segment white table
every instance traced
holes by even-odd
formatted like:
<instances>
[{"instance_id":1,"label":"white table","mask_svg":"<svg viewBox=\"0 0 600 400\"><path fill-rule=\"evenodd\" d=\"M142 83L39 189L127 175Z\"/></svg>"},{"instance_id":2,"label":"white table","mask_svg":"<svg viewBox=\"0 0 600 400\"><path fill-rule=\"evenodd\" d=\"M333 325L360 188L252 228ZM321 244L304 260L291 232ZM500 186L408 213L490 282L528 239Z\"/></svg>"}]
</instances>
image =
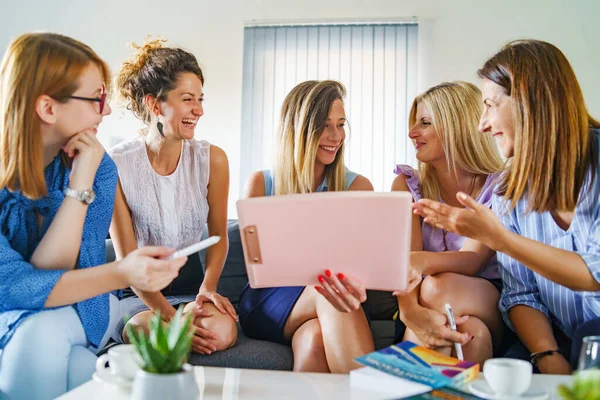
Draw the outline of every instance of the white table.
<instances>
[{"instance_id":1,"label":"white table","mask_svg":"<svg viewBox=\"0 0 600 400\"><path fill-rule=\"evenodd\" d=\"M298 373L277 371L207 367L195 367L196 378L200 389L200 400L209 400L284 399L308 399L331 400L337 399L366 400L390 399L389 395L374 391L354 388L350 386L349 375L313 373ZM90 400L101 399L124 400L130 398L130 393L92 380L60 397L59 400L70 400L81 399ZM543 388L551 393L550 399L559 399L556 390L559 384L571 382L571 376L533 375L532 386L538 388Z\"/></svg>"}]
</instances>

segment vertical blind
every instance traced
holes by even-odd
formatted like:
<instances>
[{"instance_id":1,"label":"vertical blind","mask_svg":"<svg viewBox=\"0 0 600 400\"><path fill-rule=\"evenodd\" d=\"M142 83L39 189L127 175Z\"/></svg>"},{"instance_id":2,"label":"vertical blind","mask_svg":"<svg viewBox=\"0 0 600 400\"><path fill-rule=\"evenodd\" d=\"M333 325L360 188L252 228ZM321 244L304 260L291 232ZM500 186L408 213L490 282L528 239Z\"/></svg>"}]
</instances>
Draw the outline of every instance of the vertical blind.
<instances>
[{"instance_id":1,"label":"vertical blind","mask_svg":"<svg viewBox=\"0 0 600 400\"><path fill-rule=\"evenodd\" d=\"M389 191L394 176L393 171L395 163L415 164L414 148L409 139L407 127L408 109L417 93L417 37L418 29L416 24L365 25L246 27L244 33L243 89L241 147L241 179L242 187L248 175L254 171L272 168L273 151L282 102L289 91L300 82L312 79L329 79L341 81L347 89L345 107L348 124L345 152L345 163L348 168L370 179L376 191Z\"/></svg>"}]
</instances>

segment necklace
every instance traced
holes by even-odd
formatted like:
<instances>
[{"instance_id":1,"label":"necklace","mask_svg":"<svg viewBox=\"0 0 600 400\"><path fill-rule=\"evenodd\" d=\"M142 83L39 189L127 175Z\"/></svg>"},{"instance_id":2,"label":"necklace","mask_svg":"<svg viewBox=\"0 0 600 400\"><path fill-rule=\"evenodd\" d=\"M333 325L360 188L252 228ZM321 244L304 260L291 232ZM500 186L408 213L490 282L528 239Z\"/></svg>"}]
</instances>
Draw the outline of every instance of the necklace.
<instances>
[{"instance_id":1,"label":"necklace","mask_svg":"<svg viewBox=\"0 0 600 400\"><path fill-rule=\"evenodd\" d=\"M442 229L443 243L444 247L444 251L449 251L448 245L447 244L446 236L448 232L444 229ZM474 189L476 179L476 175L473 175L472 179L471 180L471 185L469 193L469 197L470 195L472 197Z\"/></svg>"}]
</instances>

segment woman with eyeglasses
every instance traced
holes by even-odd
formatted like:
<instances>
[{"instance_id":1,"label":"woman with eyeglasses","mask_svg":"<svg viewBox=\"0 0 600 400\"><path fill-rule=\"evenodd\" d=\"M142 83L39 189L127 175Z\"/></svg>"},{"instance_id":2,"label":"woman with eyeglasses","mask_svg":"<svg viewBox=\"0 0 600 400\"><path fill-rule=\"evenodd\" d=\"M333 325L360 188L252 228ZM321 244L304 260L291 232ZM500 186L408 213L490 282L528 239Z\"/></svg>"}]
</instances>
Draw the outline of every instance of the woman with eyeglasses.
<instances>
[{"instance_id":1,"label":"woman with eyeglasses","mask_svg":"<svg viewBox=\"0 0 600 400\"><path fill-rule=\"evenodd\" d=\"M141 46L134 45L134 55L123 64L117 78L117 88L128 109L146 124L139 137L119 144L109 151L119 170L120 183L117 188L114 214L110 232L118 260L143 245L166 245L180 250L200 241L206 225L210 236L220 236L221 240L207 250L205 274L198 262L184 266L176 280L161 292L149 292L135 288L121 292L119 306L119 324L112 337L117 341L127 341L124 317L131 326L147 329L152 316L159 312L163 320L168 321L173 317L179 304L185 304L184 313L193 313L195 332L191 349L198 353L209 354L232 347L237 340L237 313L229 300L217 293L217 286L228 250L227 211L229 185L228 157L222 149L204 140L194 140L195 129L204 112L204 75L194 55L180 48L163 47L162 40L153 40Z\"/></svg>"},{"instance_id":2,"label":"woman with eyeglasses","mask_svg":"<svg viewBox=\"0 0 600 400\"><path fill-rule=\"evenodd\" d=\"M559 49L548 43L535 40L519 40L508 44L488 60L478 72L483 81L482 86L484 110L481 116L479 128L485 134L496 138L503 154L510 162L502 175L493 197L493 211L476 203L467 193L459 192L456 199L467 208L458 208L430 200L419 200L414 210L432 225L473 239L497 252L504 287L499 306L505 320L522 341L509 350L509 356L530 360L540 372L550 374L570 374L577 361L583 336L599 334L600 327L600 123L587 112L582 91L570 63Z\"/></svg>"},{"instance_id":3,"label":"woman with eyeglasses","mask_svg":"<svg viewBox=\"0 0 600 400\"><path fill-rule=\"evenodd\" d=\"M68 37L48 32L21 35L7 48L0 70L0 280L0 393L16 399L52 399L90 379L95 368L96 352L106 344L110 336L110 307L117 301L109 292L130 286L159 291L174 279L186 258L167 261L155 259L171 255L174 250L161 247L140 249L121 261L105 265L105 242L112 214L117 182L117 168L95 137L97 127L111 110L106 101L106 85L110 80L106 64L86 45Z\"/></svg>"}]
</instances>

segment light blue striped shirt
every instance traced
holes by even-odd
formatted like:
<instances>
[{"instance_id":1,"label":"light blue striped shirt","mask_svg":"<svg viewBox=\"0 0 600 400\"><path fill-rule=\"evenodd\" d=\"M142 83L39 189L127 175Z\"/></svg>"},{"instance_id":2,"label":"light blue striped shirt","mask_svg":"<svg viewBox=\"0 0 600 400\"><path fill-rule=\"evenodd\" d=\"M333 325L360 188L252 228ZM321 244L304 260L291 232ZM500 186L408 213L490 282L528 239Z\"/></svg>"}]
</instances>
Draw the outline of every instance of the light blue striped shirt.
<instances>
[{"instance_id":1,"label":"light blue striped shirt","mask_svg":"<svg viewBox=\"0 0 600 400\"><path fill-rule=\"evenodd\" d=\"M600 282L600 167L597 167L596 176L590 191L588 184L591 174L582 189L572 222L567 232L557 226L550 212L526 214L527 203L526 199L521 199L514 210L507 213L508 204L502 197L494 195L493 208L505 226L513 232L525 237L565 250L576 252L584 260L595 279ZM506 323L512 327L508 318L508 310L515 305L526 305L542 312L570 338L583 323L600 317L600 292L576 292L549 280L527 268L521 263L502 253L498 253L498 260L504 287L499 306ZM600 130L594 130L591 138L600 149ZM594 156L598 159L598 153Z\"/></svg>"}]
</instances>

